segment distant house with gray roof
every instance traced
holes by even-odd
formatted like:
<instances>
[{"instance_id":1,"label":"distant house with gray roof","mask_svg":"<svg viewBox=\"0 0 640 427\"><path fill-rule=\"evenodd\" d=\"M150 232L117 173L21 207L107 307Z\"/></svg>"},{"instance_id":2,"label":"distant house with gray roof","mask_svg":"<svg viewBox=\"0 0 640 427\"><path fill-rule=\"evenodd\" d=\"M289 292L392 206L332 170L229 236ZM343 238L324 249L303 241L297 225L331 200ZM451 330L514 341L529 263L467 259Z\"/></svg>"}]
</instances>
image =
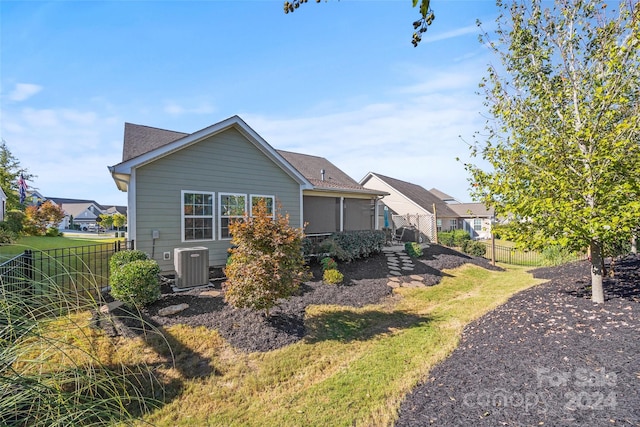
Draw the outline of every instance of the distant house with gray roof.
<instances>
[{"instance_id":1,"label":"distant house with gray roof","mask_svg":"<svg viewBox=\"0 0 640 427\"><path fill-rule=\"evenodd\" d=\"M432 234L438 231L448 231L462 229L468 232L472 238L477 239L491 238L491 224L494 211L479 203L462 203L451 196L435 188L427 190L422 186L377 173L369 172L360 182L364 187L387 192L390 195L383 197L382 202L391 212L394 226L400 226L406 224L419 228L421 232L433 241L436 237Z\"/></svg>"},{"instance_id":2,"label":"distant house with gray roof","mask_svg":"<svg viewBox=\"0 0 640 427\"><path fill-rule=\"evenodd\" d=\"M323 157L276 150L237 115L193 133L183 133L129 123L125 124L122 162L108 168L118 188L128 193L128 232L137 249L147 252L159 263L163 271L174 270L173 256L175 248L206 247L209 251L209 266L222 266L226 263L231 237L229 230L230 222L251 212L258 200L265 200L271 212L289 215L289 223L295 227L305 227L306 234L328 234L338 231L375 229L379 199L387 193L365 188Z\"/></svg>"},{"instance_id":3,"label":"distant house with gray roof","mask_svg":"<svg viewBox=\"0 0 640 427\"><path fill-rule=\"evenodd\" d=\"M458 229L459 225L458 221L459 217L448 204L422 186L373 172L369 172L360 182L363 187L389 193L381 201L389 210L395 227L407 225L417 228L421 233L431 241L435 241L437 231L446 231Z\"/></svg>"}]
</instances>

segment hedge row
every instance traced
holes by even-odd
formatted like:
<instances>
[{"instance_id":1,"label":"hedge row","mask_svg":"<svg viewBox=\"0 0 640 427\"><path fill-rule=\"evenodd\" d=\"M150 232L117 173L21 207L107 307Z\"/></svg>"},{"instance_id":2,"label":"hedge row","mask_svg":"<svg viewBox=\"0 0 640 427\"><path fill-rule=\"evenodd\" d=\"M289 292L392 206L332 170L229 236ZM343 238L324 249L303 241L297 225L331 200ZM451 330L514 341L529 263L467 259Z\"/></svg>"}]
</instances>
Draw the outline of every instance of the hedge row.
<instances>
[{"instance_id":1,"label":"hedge row","mask_svg":"<svg viewBox=\"0 0 640 427\"><path fill-rule=\"evenodd\" d=\"M381 252L385 244L386 240L384 231L380 230L366 230L362 231L355 231L337 232L315 245L310 239L306 238L303 246L304 256L318 255L329 256L337 259L343 262L349 262L356 259L365 258L373 254Z\"/></svg>"}]
</instances>

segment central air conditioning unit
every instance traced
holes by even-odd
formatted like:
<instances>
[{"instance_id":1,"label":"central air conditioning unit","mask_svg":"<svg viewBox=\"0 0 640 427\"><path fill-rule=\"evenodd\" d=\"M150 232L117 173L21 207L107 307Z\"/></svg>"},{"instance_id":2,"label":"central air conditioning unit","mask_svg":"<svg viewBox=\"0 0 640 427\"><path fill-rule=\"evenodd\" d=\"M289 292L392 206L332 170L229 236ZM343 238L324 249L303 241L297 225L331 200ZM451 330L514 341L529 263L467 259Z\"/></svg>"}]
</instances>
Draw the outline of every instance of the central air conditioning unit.
<instances>
[{"instance_id":1,"label":"central air conditioning unit","mask_svg":"<svg viewBox=\"0 0 640 427\"><path fill-rule=\"evenodd\" d=\"M176 274L175 286L179 288L187 288L209 284L209 250L205 247L193 247L189 248L174 248L174 263Z\"/></svg>"}]
</instances>

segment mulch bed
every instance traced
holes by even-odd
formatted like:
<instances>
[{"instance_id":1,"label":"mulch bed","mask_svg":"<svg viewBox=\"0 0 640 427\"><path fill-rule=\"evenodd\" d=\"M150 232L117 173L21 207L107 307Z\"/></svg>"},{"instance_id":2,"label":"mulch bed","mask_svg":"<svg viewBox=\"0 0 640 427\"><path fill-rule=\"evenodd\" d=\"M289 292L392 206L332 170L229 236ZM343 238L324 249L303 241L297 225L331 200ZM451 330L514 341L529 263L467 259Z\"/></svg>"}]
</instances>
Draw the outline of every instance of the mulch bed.
<instances>
[{"instance_id":1,"label":"mulch bed","mask_svg":"<svg viewBox=\"0 0 640 427\"><path fill-rule=\"evenodd\" d=\"M397 426L539 426L640 426L640 257L633 255L617 261L613 277L607 277L604 282L606 302L600 305L590 302L590 266L586 261L557 267L532 270L534 276L550 281L513 296L509 301L466 327L459 346L446 360L434 368L425 382L414 389L401 406Z\"/></svg>"},{"instance_id":2,"label":"mulch bed","mask_svg":"<svg viewBox=\"0 0 640 427\"><path fill-rule=\"evenodd\" d=\"M338 265L344 276L343 285L328 285L323 283L321 265L313 262L310 267L314 279L302 284L298 294L287 300L281 300L278 306L271 310L269 318L264 317L264 312L257 312L247 309L234 309L225 303L222 295L203 294L202 289L174 292L168 283L162 286L162 295L159 301L142 310L142 314L147 322L158 327L182 324L193 326L203 326L217 330L231 345L245 352L266 352L294 343L304 338L306 333L304 322L306 306L325 304L358 307L379 302L392 294L392 288L387 285L389 273L386 256L381 253L365 259ZM466 263L473 263L492 269L497 269L485 259L472 257L439 245L431 245L415 263L415 269L407 274L420 275L427 286L436 285L441 279L443 274L440 270L455 268ZM112 335L132 336L144 328L123 308L112 311L112 319L95 322ZM171 316L162 316L157 313L165 307L184 303L190 305L187 309ZM216 281L213 290L221 291L221 281ZM213 272L212 277L218 276Z\"/></svg>"}]
</instances>

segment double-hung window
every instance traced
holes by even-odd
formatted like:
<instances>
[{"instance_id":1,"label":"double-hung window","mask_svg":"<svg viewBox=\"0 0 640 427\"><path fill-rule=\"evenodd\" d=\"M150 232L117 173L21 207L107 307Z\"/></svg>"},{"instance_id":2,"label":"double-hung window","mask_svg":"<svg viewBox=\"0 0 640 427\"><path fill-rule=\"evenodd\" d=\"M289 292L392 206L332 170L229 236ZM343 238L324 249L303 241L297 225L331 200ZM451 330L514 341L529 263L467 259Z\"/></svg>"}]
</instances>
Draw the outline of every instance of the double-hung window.
<instances>
[{"instance_id":1,"label":"double-hung window","mask_svg":"<svg viewBox=\"0 0 640 427\"><path fill-rule=\"evenodd\" d=\"M183 241L202 241L214 239L214 194L209 192L182 191L182 235Z\"/></svg>"},{"instance_id":2,"label":"double-hung window","mask_svg":"<svg viewBox=\"0 0 640 427\"><path fill-rule=\"evenodd\" d=\"M219 204L220 208L220 219L219 226L221 239L230 239L231 235L229 231L229 225L232 221L241 220L247 211L247 198L245 194L220 193L220 200Z\"/></svg>"},{"instance_id":3,"label":"double-hung window","mask_svg":"<svg viewBox=\"0 0 640 427\"><path fill-rule=\"evenodd\" d=\"M264 201L266 205L267 213L273 220L274 216L274 196L258 195L251 195L251 210L250 214L253 218L254 214L254 210L260 201Z\"/></svg>"},{"instance_id":4,"label":"double-hung window","mask_svg":"<svg viewBox=\"0 0 640 427\"><path fill-rule=\"evenodd\" d=\"M457 219L451 219L449 220L450 226L450 230L456 230L457 228Z\"/></svg>"},{"instance_id":5,"label":"double-hung window","mask_svg":"<svg viewBox=\"0 0 640 427\"><path fill-rule=\"evenodd\" d=\"M474 220L473 227L475 231L481 231L482 229L482 220L477 218L475 219Z\"/></svg>"}]
</instances>

